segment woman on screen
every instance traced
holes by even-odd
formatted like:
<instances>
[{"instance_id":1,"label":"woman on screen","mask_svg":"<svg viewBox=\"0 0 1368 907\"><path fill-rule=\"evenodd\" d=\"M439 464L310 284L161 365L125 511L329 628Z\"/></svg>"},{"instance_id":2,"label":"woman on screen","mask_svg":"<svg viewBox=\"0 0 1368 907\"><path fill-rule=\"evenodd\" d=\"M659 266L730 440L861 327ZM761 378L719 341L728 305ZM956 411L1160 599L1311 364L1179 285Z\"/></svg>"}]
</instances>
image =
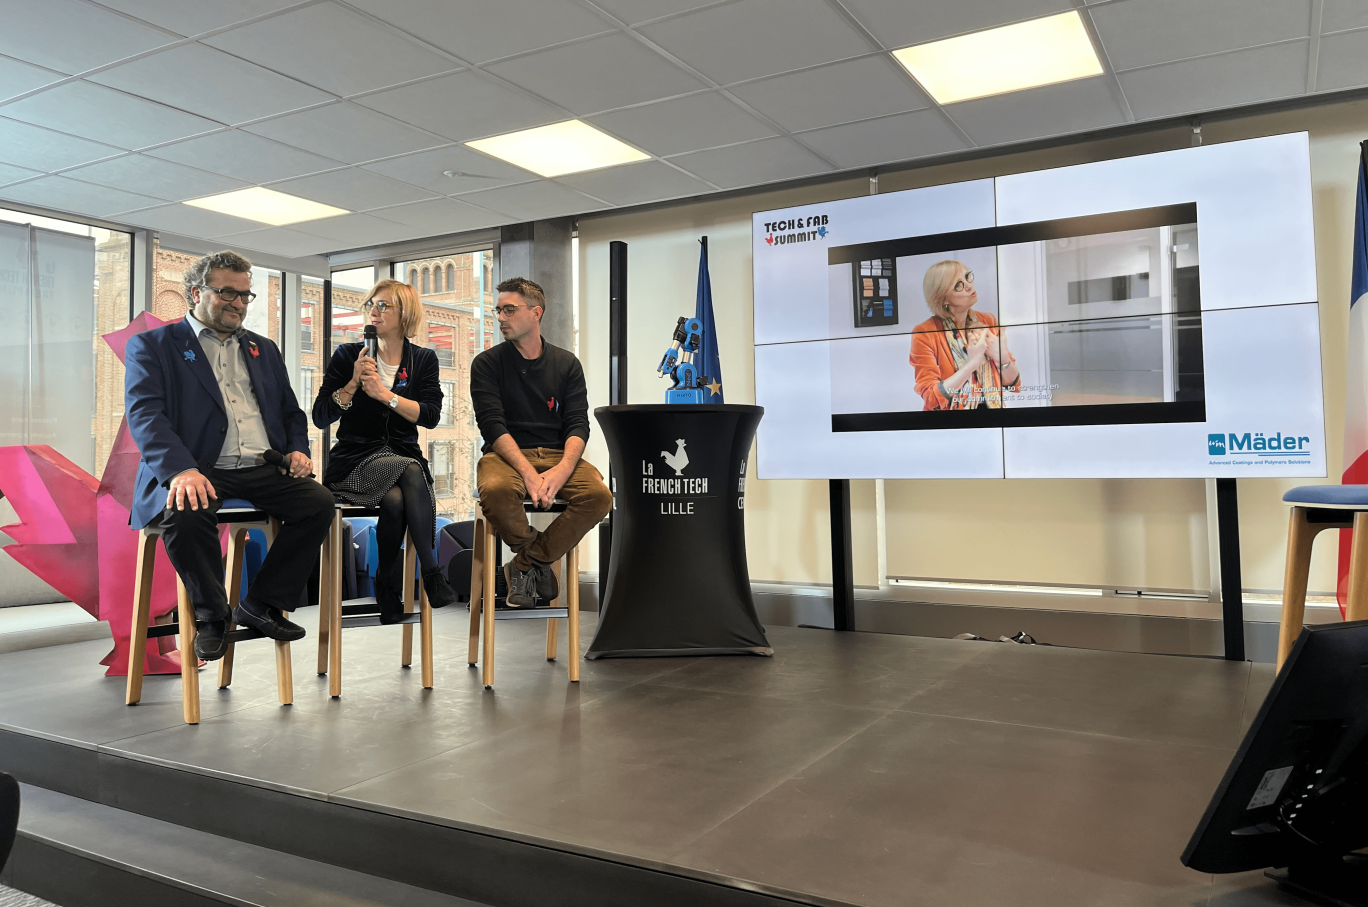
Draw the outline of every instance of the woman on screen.
<instances>
[{"instance_id":1,"label":"woman on screen","mask_svg":"<svg viewBox=\"0 0 1368 907\"><path fill-rule=\"evenodd\" d=\"M945 260L928 267L923 280L924 296L933 316L914 328L909 359L914 369L915 386L924 401L924 410L1002 408L1004 389L1017 390L1020 386L1020 374L1015 359L1009 352L992 315L972 309L978 300L972 271L959 261Z\"/></svg>"}]
</instances>

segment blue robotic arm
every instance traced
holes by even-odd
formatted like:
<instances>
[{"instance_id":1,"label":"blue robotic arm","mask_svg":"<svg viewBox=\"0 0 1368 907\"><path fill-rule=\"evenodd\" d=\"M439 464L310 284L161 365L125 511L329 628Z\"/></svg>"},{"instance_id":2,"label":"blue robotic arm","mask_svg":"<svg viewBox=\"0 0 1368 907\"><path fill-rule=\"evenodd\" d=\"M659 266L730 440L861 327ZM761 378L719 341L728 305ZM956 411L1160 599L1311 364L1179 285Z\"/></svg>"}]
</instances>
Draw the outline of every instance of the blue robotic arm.
<instances>
[{"instance_id":1,"label":"blue robotic arm","mask_svg":"<svg viewBox=\"0 0 1368 907\"><path fill-rule=\"evenodd\" d=\"M700 404L704 402L703 387L707 380L700 377L692 358L702 347L702 325L699 319L680 317L675 329L671 346L666 351L658 369L659 375L672 378L672 385L666 393L666 404Z\"/></svg>"}]
</instances>

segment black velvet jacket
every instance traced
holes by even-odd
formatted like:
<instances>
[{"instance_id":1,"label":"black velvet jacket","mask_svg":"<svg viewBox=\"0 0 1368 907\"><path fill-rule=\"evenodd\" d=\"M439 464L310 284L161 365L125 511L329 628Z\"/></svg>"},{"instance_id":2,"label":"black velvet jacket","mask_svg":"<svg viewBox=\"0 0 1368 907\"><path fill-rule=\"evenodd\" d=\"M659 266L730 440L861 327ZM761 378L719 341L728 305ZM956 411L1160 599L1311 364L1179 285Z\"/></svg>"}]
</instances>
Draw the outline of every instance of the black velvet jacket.
<instances>
[{"instance_id":1,"label":"black velvet jacket","mask_svg":"<svg viewBox=\"0 0 1368 907\"><path fill-rule=\"evenodd\" d=\"M313 405L312 416L315 425L321 429L340 419L335 442L329 453L323 483L328 486L341 481L366 457L385 444L397 453L418 460L430 482L431 475L418 442L418 427L434 428L440 419L443 396L439 379L439 364L434 350L416 346L405 339L401 363L391 390L420 404L418 423L412 423L387 406L371 398L358 388L352 407L344 411L332 400L332 395L352 379L355 363L362 348L362 343L341 344L336 348Z\"/></svg>"}]
</instances>

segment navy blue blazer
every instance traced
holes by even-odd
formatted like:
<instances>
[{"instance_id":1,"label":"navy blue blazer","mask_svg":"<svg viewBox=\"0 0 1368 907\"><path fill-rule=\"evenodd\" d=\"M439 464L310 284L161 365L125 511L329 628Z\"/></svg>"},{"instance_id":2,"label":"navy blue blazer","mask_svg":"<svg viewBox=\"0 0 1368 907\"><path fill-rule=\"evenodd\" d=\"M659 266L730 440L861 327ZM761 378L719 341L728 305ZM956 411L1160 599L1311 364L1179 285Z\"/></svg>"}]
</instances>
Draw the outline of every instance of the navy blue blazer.
<instances>
[{"instance_id":1,"label":"navy blue blazer","mask_svg":"<svg viewBox=\"0 0 1368 907\"><path fill-rule=\"evenodd\" d=\"M133 528L143 528L163 511L170 478L191 468L208 475L219 457L227 428L227 414L213 370L188 319L134 335L126 345L125 406L128 428L142 456L136 479L131 521ZM242 352L271 447L284 453L308 451L307 418L297 403L279 349L270 339L246 330L240 337Z\"/></svg>"}]
</instances>

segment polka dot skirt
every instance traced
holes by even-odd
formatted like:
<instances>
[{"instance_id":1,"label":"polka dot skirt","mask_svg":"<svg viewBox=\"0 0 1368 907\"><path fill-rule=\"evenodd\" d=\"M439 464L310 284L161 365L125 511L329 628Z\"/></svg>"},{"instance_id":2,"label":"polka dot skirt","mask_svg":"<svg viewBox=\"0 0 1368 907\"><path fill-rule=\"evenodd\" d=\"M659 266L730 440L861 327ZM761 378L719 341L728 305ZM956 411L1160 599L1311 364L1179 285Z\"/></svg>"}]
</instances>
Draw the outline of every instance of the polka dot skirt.
<instances>
[{"instance_id":1,"label":"polka dot skirt","mask_svg":"<svg viewBox=\"0 0 1368 907\"><path fill-rule=\"evenodd\" d=\"M343 480L332 487L335 499L344 505L371 508L376 508L387 492L394 487L409 464L421 466L417 460L398 454L386 446L382 446L379 450L365 458ZM430 479L428 483L429 499L432 510L432 525L431 546L435 548L437 543L434 487Z\"/></svg>"}]
</instances>

